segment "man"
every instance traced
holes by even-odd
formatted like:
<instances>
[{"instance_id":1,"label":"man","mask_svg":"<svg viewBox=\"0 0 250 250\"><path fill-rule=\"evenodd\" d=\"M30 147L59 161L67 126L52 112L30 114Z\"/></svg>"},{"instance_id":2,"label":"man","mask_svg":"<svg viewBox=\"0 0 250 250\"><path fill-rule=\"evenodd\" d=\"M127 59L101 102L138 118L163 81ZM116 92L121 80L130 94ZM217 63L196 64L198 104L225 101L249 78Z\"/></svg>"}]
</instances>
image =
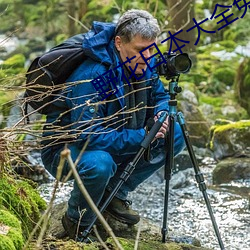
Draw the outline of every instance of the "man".
<instances>
[{"instance_id":1,"label":"man","mask_svg":"<svg viewBox=\"0 0 250 250\"><path fill-rule=\"evenodd\" d=\"M140 148L140 144L146 136L145 126L148 119L152 116L156 121L162 111L168 111L168 105L169 95L165 90L156 72L154 53L154 44L160 31L157 21L152 15L145 11L139 10L130 10L123 14L116 25L108 23L94 22L92 30L87 33L83 42L87 58L73 73L68 80L68 88L62 91L62 97L55 102L55 107L47 117L47 124L44 130L44 148L42 152L42 159L47 170L55 177L61 152L66 142L74 161L78 158L77 170L85 186L96 205L100 203L116 185L123 170L132 159ZM168 129L168 123L166 119L156 136L154 141L151 145L150 160L142 158L129 178L122 186L106 210L111 215L118 220L131 225L138 223L140 219L139 214L130 208L131 203L127 199L128 194L157 170L164 165L165 161L164 137ZM62 220L65 230L71 238L81 237L81 232L92 222L94 215L75 182L68 204L68 209ZM184 148L184 142L178 122L175 126L175 156ZM67 175L70 169L66 162L63 171L63 176ZM77 225L80 219L80 229L77 236ZM86 151L78 157L84 146ZM104 83L106 78L106 90ZM81 211L85 211L82 217Z\"/></svg>"}]
</instances>

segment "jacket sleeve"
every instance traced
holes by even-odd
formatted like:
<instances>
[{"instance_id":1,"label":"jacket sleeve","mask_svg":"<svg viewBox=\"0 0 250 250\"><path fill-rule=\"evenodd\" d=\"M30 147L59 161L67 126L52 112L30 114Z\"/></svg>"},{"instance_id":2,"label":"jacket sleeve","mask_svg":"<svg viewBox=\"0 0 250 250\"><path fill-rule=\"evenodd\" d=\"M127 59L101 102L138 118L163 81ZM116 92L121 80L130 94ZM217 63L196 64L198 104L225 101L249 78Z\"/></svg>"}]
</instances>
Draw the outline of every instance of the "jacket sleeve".
<instances>
[{"instance_id":1,"label":"jacket sleeve","mask_svg":"<svg viewBox=\"0 0 250 250\"><path fill-rule=\"evenodd\" d=\"M83 70L84 64L67 80L70 82L75 82L81 79L81 81L85 79L89 79L89 80L85 82L74 84L68 89L66 101L71 110L70 112L71 126L71 130L75 135L77 139L76 143L82 148L86 142L87 144L87 150L102 150L115 155L120 155L136 153L140 147L140 144L144 138L146 133L144 129L139 129L135 130L129 129L125 129L119 130L106 127L105 124L110 118L105 116L106 110L106 106L105 102L101 102L98 94L91 81L99 75L105 73L106 68L101 65L97 65L92 68L91 72L99 72L97 73L89 74L90 71ZM89 78L90 74L92 79Z\"/></svg>"}]
</instances>

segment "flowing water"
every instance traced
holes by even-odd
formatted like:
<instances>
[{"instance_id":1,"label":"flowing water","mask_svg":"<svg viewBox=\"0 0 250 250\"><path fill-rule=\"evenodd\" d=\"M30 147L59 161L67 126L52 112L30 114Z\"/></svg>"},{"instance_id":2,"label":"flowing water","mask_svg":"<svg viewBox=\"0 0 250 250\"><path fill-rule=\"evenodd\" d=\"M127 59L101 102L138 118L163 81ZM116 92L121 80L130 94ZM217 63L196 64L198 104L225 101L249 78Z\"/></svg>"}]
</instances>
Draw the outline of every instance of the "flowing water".
<instances>
[{"instance_id":1,"label":"flowing water","mask_svg":"<svg viewBox=\"0 0 250 250\"><path fill-rule=\"evenodd\" d=\"M207 187L207 192L220 233L226 250L250 250L250 202L249 198L250 188L250 180L232 182L228 184L213 186L212 181L211 174L215 164L211 158L205 158L202 163L201 170L204 176ZM197 186L194 175L194 171L191 167L187 169L174 174L170 182L170 187L168 209L168 219L167 224L170 231L177 236L194 237L200 240L202 246L217 250L220 249L202 193ZM130 197L133 202L133 208L138 210L141 216L147 218L161 228L164 208L165 181L158 172L144 183L138 187L137 191L130 194ZM55 203L68 200L72 186L71 181L59 189ZM40 185L40 191L45 200L49 200L51 196L51 191L53 188L53 182Z\"/></svg>"}]
</instances>

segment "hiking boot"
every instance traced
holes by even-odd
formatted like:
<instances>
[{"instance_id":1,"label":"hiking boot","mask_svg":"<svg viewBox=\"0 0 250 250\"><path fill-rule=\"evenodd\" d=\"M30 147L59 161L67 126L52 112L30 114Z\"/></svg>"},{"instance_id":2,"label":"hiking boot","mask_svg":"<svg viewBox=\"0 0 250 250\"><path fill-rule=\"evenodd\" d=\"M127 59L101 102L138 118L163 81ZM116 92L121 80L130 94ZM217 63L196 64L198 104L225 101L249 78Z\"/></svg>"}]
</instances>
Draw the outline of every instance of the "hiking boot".
<instances>
[{"instance_id":1,"label":"hiking boot","mask_svg":"<svg viewBox=\"0 0 250 250\"><path fill-rule=\"evenodd\" d=\"M108 206L105 211L117 220L121 222L126 224L131 225L137 224L140 220L140 217L138 213L130 208L131 204L132 206L132 201L126 200L122 200L116 197L115 196Z\"/></svg>"},{"instance_id":2,"label":"hiking boot","mask_svg":"<svg viewBox=\"0 0 250 250\"><path fill-rule=\"evenodd\" d=\"M97 238L91 234L85 239L82 235L86 227L81 226L70 218L68 216L66 212L62 218L62 224L66 234L65 236L68 236L69 238L79 242L91 243L92 242L97 241Z\"/></svg>"}]
</instances>

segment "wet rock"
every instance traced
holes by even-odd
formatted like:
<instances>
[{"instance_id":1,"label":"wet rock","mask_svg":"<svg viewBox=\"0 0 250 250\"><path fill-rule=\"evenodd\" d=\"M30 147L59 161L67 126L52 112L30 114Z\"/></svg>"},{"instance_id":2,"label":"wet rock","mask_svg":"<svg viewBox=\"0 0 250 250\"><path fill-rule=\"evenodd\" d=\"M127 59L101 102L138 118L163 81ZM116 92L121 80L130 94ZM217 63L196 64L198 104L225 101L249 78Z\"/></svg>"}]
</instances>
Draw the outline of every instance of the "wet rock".
<instances>
[{"instance_id":1,"label":"wet rock","mask_svg":"<svg viewBox=\"0 0 250 250\"><path fill-rule=\"evenodd\" d=\"M170 186L172 189L176 189L185 187L190 185L190 177L193 176L193 169L190 168L183 171L181 171L173 175L171 179Z\"/></svg>"},{"instance_id":2,"label":"wet rock","mask_svg":"<svg viewBox=\"0 0 250 250\"><path fill-rule=\"evenodd\" d=\"M185 121L192 145L199 147L207 148L206 147L207 142L208 144L209 134L209 129L210 125L201 112L197 106L187 101L181 101L181 105L180 109L184 115L185 117Z\"/></svg>"},{"instance_id":3,"label":"wet rock","mask_svg":"<svg viewBox=\"0 0 250 250\"><path fill-rule=\"evenodd\" d=\"M18 174L26 178L38 183L46 183L52 180L52 177L44 167L41 161L40 155L40 151L33 151L28 155L23 155L17 160L12 160L11 164L14 171Z\"/></svg>"},{"instance_id":4,"label":"wet rock","mask_svg":"<svg viewBox=\"0 0 250 250\"><path fill-rule=\"evenodd\" d=\"M249 179L250 177L250 158L228 158L219 162L213 172L213 183L216 184L227 183L233 180L245 179Z\"/></svg>"}]
</instances>

